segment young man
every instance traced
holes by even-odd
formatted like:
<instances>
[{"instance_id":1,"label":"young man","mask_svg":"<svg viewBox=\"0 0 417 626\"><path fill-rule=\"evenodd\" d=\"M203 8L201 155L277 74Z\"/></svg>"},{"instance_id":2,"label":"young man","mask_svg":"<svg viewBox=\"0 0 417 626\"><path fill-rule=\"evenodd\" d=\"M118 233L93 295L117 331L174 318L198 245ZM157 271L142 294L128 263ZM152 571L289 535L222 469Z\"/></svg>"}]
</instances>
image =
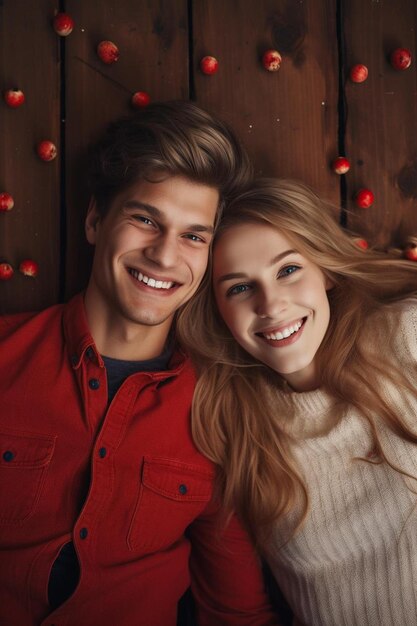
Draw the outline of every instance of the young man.
<instances>
[{"instance_id":1,"label":"young man","mask_svg":"<svg viewBox=\"0 0 417 626\"><path fill-rule=\"evenodd\" d=\"M214 468L194 447L190 433L190 407L194 383L193 367L174 340L174 314L193 296L206 271L211 237L222 203L251 176L247 157L228 128L190 103L154 104L141 113L111 125L92 155L91 179L92 197L86 221L86 234L95 251L92 273L86 292L41 313L9 316L0 321L0 424L1 458L0 481L0 623L15 626L175 626L178 601L191 582L196 600L199 625L276 624L265 597L256 559L243 531L234 519L225 526L212 492Z\"/></svg>"}]
</instances>

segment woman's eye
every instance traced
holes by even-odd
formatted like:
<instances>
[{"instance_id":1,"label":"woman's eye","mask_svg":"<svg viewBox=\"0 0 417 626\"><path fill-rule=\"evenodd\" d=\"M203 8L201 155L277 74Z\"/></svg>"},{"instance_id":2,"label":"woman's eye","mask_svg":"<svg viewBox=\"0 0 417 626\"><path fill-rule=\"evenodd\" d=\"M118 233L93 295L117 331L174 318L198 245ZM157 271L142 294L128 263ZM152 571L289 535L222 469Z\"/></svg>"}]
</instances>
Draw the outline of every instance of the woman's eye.
<instances>
[{"instance_id":1,"label":"woman's eye","mask_svg":"<svg viewBox=\"0 0 417 626\"><path fill-rule=\"evenodd\" d=\"M299 267L301 266L293 265L288 265L280 270L278 273L278 277L286 277L302 268Z\"/></svg>"},{"instance_id":2,"label":"woman's eye","mask_svg":"<svg viewBox=\"0 0 417 626\"><path fill-rule=\"evenodd\" d=\"M245 284L241 284L232 287L227 291L226 295L229 296L237 295L245 292L249 289L249 285Z\"/></svg>"}]
</instances>

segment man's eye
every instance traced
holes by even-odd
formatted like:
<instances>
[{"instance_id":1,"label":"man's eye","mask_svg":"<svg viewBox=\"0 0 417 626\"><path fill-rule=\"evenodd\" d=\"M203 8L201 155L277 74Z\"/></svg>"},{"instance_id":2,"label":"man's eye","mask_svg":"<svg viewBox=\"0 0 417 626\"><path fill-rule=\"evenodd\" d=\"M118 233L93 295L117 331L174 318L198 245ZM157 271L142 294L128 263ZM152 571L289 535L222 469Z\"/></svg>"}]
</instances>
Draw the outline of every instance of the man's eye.
<instances>
[{"instance_id":1,"label":"man's eye","mask_svg":"<svg viewBox=\"0 0 417 626\"><path fill-rule=\"evenodd\" d=\"M134 219L138 221L147 225L153 225L153 223L151 219L145 216L141 215L133 215Z\"/></svg>"},{"instance_id":2,"label":"man's eye","mask_svg":"<svg viewBox=\"0 0 417 626\"><path fill-rule=\"evenodd\" d=\"M249 290L249 285L245 284L240 284L232 287L227 291L226 295L229 296L238 295L245 292Z\"/></svg>"},{"instance_id":3,"label":"man's eye","mask_svg":"<svg viewBox=\"0 0 417 626\"><path fill-rule=\"evenodd\" d=\"M195 242L204 242L204 240L200 237L199 236L192 233L189 233L185 235L185 238Z\"/></svg>"},{"instance_id":4,"label":"man's eye","mask_svg":"<svg viewBox=\"0 0 417 626\"><path fill-rule=\"evenodd\" d=\"M288 265L282 268L281 268L279 272L278 273L278 277L286 277L296 272L300 269L301 269L300 266L296 265Z\"/></svg>"}]
</instances>

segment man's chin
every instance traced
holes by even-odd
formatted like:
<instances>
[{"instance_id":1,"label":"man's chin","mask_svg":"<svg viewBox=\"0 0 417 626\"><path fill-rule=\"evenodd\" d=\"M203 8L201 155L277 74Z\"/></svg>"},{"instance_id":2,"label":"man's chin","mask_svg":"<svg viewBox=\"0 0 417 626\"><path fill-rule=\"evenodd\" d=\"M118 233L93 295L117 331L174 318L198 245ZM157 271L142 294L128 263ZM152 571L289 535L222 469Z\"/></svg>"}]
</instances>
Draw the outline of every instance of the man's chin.
<instances>
[{"instance_id":1,"label":"man's chin","mask_svg":"<svg viewBox=\"0 0 417 626\"><path fill-rule=\"evenodd\" d=\"M171 324L174 317L174 313L167 313L151 311L147 311L142 309L140 312L136 311L125 311L124 316L128 321L134 324L141 326L149 327L164 326L168 324Z\"/></svg>"}]
</instances>

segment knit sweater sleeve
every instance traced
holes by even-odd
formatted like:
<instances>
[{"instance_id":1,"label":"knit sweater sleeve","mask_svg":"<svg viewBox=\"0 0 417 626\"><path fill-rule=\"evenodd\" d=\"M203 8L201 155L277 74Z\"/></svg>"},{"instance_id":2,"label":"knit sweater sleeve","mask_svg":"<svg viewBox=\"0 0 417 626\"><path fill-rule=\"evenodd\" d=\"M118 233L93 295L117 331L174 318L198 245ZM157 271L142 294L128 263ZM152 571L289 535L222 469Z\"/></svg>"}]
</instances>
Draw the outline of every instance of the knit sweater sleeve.
<instances>
[{"instance_id":1,"label":"knit sweater sleeve","mask_svg":"<svg viewBox=\"0 0 417 626\"><path fill-rule=\"evenodd\" d=\"M404 301L398 305L399 313L397 337L397 348L402 356L407 358L413 362L417 362L417 299L411 298Z\"/></svg>"}]
</instances>

